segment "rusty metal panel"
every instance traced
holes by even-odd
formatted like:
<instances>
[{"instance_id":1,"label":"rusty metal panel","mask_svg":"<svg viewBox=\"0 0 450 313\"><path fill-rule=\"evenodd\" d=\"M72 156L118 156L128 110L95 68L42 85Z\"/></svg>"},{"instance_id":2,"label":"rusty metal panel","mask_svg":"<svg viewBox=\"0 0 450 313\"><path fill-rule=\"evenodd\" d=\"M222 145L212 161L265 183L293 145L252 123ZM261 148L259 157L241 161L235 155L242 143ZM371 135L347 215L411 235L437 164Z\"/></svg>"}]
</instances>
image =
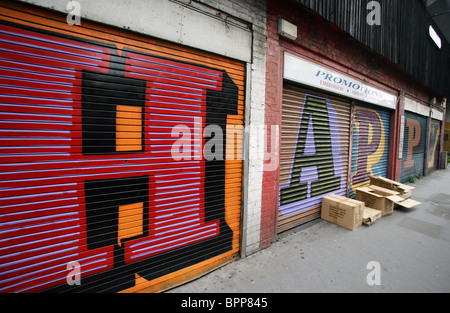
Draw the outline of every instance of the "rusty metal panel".
<instances>
[{"instance_id":1,"label":"rusty metal panel","mask_svg":"<svg viewBox=\"0 0 450 313\"><path fill-rule=\"evenodd\" d=\"M332 193L346 196L348 172L350 127L350 102L337 97L286 84L283 91L282 121L280 163L280 184L278 230L280 232L311 220L320 216L320 210L323 196Z\"/></svg>"},{"instance_id":2,"label":"rusty metal panel","mask_svg":"<svg viewBox=\"0 0 450 313\"><path fill-rule=\"evenodd\" d=\"M408 183L422 177L425 173L427 136L427 117L406 111L405 114L405 120L404 139L401 170L401 183Z\"/></svg>"},{"instance_id":3,"label":"rusty metal panel","mask_svg":"<svg viewBox=\"0 0 450 313\"><path fill-rule=\"evenodd\" d=\"M430 173L438 169L439 169L440 148L441 128L441 121L432 119L430 124L429 143L429 147L427 157L427 167L428 173Z\"/></svg>"},{"instance_id":4,"label":"rusty metal panel","mask_svg":"<svg viewBox=\"0 0 450 313\"><path fill-rule=\"evenodd\" d=\"M1 169L0 192L0 268L0 292L116 292L160 291L194 278L236 257L239 251L241 207L242 158L226 157L242 154L243 135L245 63L86 21L79 27L68 26L64 15L22 4L1 3L0 32L2 74L0 92L0 165ZM213 157L206 155L206 144L212 137L204 129L214 125L221 129L223 137L215 137L216 152ZM238 134L230 138L227 126L240 126ZM81 284L71 284L77 277L72 274L77 268Z\"/></svg>"},{"instance_id":5,"label":"rusty metal panel","mask_svg":"<svg viewBox=\"0 0 450 313\"><path fill-rule=\"evenodd\" d=\"M356 188L369 184L369 175L387 177L388 170L390 133L390 121L391 111L378 107L361 104L354 105L353 132L352 157L350 190L350 197L354 197Z\"/></svg>"}]
</instances>

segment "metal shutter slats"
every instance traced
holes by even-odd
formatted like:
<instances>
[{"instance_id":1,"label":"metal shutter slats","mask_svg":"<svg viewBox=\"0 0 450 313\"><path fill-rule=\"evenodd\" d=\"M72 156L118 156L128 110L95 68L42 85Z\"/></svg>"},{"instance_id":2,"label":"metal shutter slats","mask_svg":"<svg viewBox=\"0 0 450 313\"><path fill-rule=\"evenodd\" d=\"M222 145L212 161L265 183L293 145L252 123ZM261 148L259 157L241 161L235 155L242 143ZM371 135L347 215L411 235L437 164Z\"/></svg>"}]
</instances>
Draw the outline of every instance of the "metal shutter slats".
<instances>
[{"instance_id":1,"label":"metal shutter slats","mask_svg":"<svg viewBox=\"0 0 450 313\"><path fill-rule=\"evenodd\" d=\"M243 125L245 72L243 63L120 31L110 30L105 33L88 24L83 34L65 35L68 27L63 20L48 20L42 9L32 16L48 30L20 26L27 18L28 13L6 8L1 15L18 23L0 21L1 76L0 81L0 267L0 292L71 291L112 292L117 291L162 290L189 277L194 277L234 258L239 251L241 204L242 160L225 160L226 155L239 155L242 151L242 136L231 146L227 145L226 124ZM222 159L210 161L193 153L211 138L197 138L207 126L216 124L222 128L224 140ZM170 134L176 125L185 125L192 133L192 140L188 145L191 152L190 158L174 161L171 148L177 139ZM71 270L66 267L71 260L81 264L81 286L68 286L66 279Z\"/></svg>"},{"instance_id":2,"label":"metal shutter slats","mask_svg":"<svg viewBox=\"0 0 450 313\"><path fill-rule=\"evenodd\" d=\"M403 153L401 169L401 183L408 183L415 177L420 177L425 174L425 160L427 137L426 138L427 130L427 117L406 111L405 114L405 123L404 138Z\"/></svg>"},{"instance_id":3,"label":"metal shutter slats","mask_svg":"<svg viewBox=\"0 0 450 313\"><path fill-rule=\"evenodd\" d=\"M430 132L429 147L427 160L428 164L427 163L428 174L435 170L439 169L439 157L441 132L441 122L435 119L431 119Z\"/></svg>"},{"instance_id":4,"label":"metal shutter slats","mask_svg":"<svg viewBox=\"0 0 450 313\"><path fill-rule=\"evenodd\" d=\"M278 233L311 220L320 216L321 198L330 193L346 195L349 141L350 109L350 103L336 97L286 84L283 91L283 101L280 162L280 208L278 218Z\"/></svg>"},{"instance_id":5,"label":"metal shutter slats","mask_svg":"<svg viewBox=\"0 0 450 313\"><path fill-rule=\"evenodd\" d=\"M369 175L387 177L388 171L390 132L390 112L381 108L358 103L354 108L352 161L350 197L354 197L356 188L369 184Z\"/></svg>"}]
</instances>

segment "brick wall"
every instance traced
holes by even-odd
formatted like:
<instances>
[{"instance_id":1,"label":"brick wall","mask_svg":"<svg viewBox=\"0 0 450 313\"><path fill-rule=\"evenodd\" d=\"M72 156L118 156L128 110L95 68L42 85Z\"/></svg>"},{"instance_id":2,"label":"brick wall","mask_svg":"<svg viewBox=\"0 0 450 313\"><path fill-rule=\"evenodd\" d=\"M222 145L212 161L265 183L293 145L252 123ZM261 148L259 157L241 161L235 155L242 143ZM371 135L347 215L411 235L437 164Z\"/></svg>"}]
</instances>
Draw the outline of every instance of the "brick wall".
<instances>
[{"instance_id":1,"label":"brick wall","mask_svg":"<svg viewBox=\"0 0 450 313\"><path fill-rule=\"evenodd\" d=\"M371 51L342 31L313 12L292 0L267 0L267 42L266 65L266 97L265 120L266 125L281 125L283 79L282 74L283 53L287 51L319 62L323 65L353 76L358 79L367 81L378 88L383 89L395 94L408 94L428 103L432 92L397 66L381 56ZM279 171L270 171L265 168L263 179L261 213L261 248L265 247L275 240L278 209L279 181ZM294 41L278 36L278 17L280 17L298 26L298 38ZM393 118L394 129L398 129L396 125L399 114L403 114L402 106L400 101L400 108ZM397 168L392 168L393 177ZM391 155L396 156L395 149ZM395 136L399 135L397 130Z\"/></svg>"},{"instance_id":2,"label":"brick wall","mask_svg":"<svg viewBox=\"0 0 450 313\"><path fill-rule=\"evenodd\" d=\"M273 14L268 14L267 19L267 31L266 76L266 95L265 122L267 126L274 125L281 125L281 108L282 86L282 50L278 42L277 25L277 16ZM274 171L266 167L264 173L262 191L263 197L261 207L261 235L260 239L262 248L269 246L276 238L276 226L278 210L279 170L279 165L278 169ZM270 138L271 132L268 132L268 138ZM279 127L279 137L281 129Z\"/></svg>"}]
</instances>

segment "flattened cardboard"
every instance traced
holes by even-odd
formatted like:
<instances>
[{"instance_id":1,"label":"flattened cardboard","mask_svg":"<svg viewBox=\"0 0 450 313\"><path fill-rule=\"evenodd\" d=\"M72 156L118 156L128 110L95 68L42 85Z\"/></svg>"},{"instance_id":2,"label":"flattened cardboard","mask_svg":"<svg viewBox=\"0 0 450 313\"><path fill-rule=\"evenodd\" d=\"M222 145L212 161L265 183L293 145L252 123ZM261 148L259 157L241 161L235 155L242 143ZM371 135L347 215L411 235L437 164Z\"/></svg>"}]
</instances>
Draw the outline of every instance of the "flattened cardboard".
<instances>
[{"instance_id":1,"label":"flattened cardboard","mask_svg":"<svg viewBox=\"0 0 450 313\"><path fill-rule=\"evenodd\" d=\"M405 201L402 197L394 195L393 196L389 196L385 197L387 198L395 203L399 203L403 201Z\"/></svg>"},{"instance_id":2,"label":"flattened cardboard","mask_svg":"<svg viewBox=\"0 0 450 313\"><path fill-rule=\"evenodd\" d=\"M411 208L421 203L411 199L405 199L399 196L388 196L387 198L392 201L394 202L395 206L400 206L408 208Z\"/></svg>"},{"instance_id":3,"label":"flattened cardboard","mask_svg":"<svg viewBox=\"0 0 450 313\"><path fill-rule=\"evenodd\" d=\"M384 196L400 196L400 193L396 191L391 190L386 188L374 185L369 185L368 187L375 191L376 193L381 195Z\"/></svg>"},{"instance_id":4,"label":"flattened cardboard","mask_svg":"<svg viewBox=\"0 0 450 313\"><path fill-rule=\"evenodd\" d=\"M412 208L422 203L419 202L411 199L407 199L400 202L397 202L396 205L401 206L407 208Z\"/></svg>"},{"instance_id":5,"label":"flattened cardboard","mask_svg":"<svg viewBox=\"0 0 450 313\"><path fill-rule=\"evenodd\" d=\"M378 177L370 176L370 185L373 185L399 192L399 195L405 199L408 199L412 194L412 190L416 188L415 187L409 186L380 176Z\"/></svg>"},{"instance_id":6,"label":"flattened cardboard","mask_svg":"<svg viewBox=\"0 0 450 313\"><path fill-rule=\"evenodd\" d=\"M322 202L322 206L321 215L322 219L326 220L330 222L353 231L360 227L362 224L362 218L364 206L364 203L351 199L337 195L331 194L323 197Z\"/></svg>"},{"instance_id":7,"label":"flattened cardboard","mask_svg":"<svg viewBox=\"0 0 450 313\"><path fill-rule=\"evenodd\" d=\"M364 207L363 216L363 224L368 225L368 226L371 225L382 218L382 212L379 210L374 209L366 207Z\"/></svg>"}]
</instances>

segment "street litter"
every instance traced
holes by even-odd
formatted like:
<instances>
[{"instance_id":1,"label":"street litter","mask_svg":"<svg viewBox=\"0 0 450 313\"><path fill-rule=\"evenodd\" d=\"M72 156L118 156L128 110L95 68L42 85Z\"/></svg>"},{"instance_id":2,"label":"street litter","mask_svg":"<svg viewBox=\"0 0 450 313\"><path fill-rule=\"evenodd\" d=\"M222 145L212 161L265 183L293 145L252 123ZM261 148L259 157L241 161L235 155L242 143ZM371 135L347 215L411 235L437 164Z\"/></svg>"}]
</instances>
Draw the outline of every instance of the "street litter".
<instances>
[{"instance_id":1,"label":"street litter","mask_svg":"<svg viewBox=\"0 0 450 313\"><path fill-rule=\"evenodd\" d=\"M406 185L381 177L376 177L370 176L370 185L361 187L355 189L355 199L351 199L346 197L333 194L329 194L323 198L321 215L322 219L354 231L362 225L371 225L383 217L394 213L394 208L400 207L411 208L421 203L410 198L414 187Z\"/></svg>"}]
</instances>

